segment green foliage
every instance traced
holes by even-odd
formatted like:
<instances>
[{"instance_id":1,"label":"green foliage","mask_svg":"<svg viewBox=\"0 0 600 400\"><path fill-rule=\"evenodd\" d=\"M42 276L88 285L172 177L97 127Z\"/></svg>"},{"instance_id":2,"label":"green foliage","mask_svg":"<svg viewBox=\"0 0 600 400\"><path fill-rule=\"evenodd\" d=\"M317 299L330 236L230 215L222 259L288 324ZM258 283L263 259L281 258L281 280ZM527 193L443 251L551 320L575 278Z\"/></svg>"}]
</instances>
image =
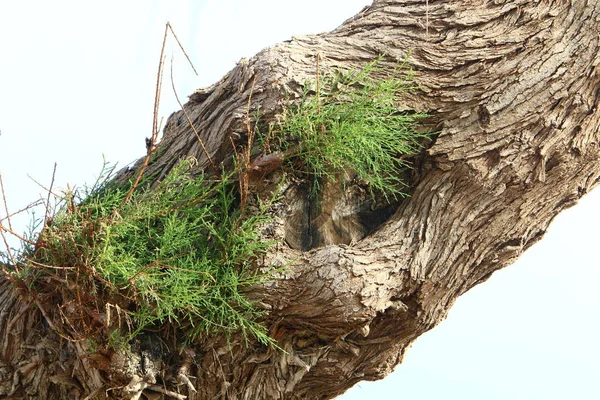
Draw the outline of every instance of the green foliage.
<instances>
[{"instance_id":1,"label":"green foliage","mask_svg":"<svg viewBox=\"0 0 600 400\"><path fill-rule=\"evenodd\" d=\"M126 351L128 348L127 343L128 345L128 340L126 336L124 336L120 329L114 329L109 332L107 342L108 347L114 350L121 351ZM98 347L96 343L96 350L90 347L90 351L95 352Z\"/></svg>"},{"instance_id":2,"label":"green foliage","mask_svg":"<svg viewBox=\"0 0 600 400\"><path fill-rule=\"evenodd\" d=\"M426 136L415 131L418 120L427 115L398 111L396 103L397 95L414 87L409 73L401 74L402 68L390 72L378 66L380 58L360 70L337 72L329 78L319 78L314 85L307 83L301 101L285 108L283 117L277 126L272 127L272 136L280 139L279 148L292 152L292 159L299 160L300 170L313 177L314 185L317 189L321 177L333 177L343 170L353 170L360 179L369 183L371 190L393 198L405 195L402 189L406 186L400 177L400 171L407 166L401 156L417 154L420 143Z\"/></svg>"},{"instance_id":3,"label":"green foliage","mask_svg":"<svg viewBox=\"0 0 600 400\"><path fill-rule=\"evenodd\" d=\"M235 185L228 176L212 179L204 175L192 176L192 161L184 160L166 178L151 188L136 189L130 201L124 202L128 189L102 184L85 194L82 199L67 198L51 224L42 231L40 238L43 244L36 257L44 265L72 268L70 278L97 296L122 296L121 309L127 311L132 322L131 337L146 328L169 322L186 332L187 340L192 340L200 334L221 331L228 333L240 330L264 343L271 342L264 327L255 321L261 314L241 292L241 288L267 278L267 275L254 273L251 266L256 257L265 252L270 244L261 240L258 235L259 228L267 219L264 208L256 215L243 215L238 206ZM109 340L115 342L119 332L112 330Z\"/></svg>"},{"instance_id":4,"label":"green foliage","mask_svg":"<svg viewBox=\"0 0 600 400\"><path fill-rule=\"evenodd\" d=\"M11 275L38 298L53 302L52 308L43 315L54 314L54 327L63 335L77 340L86 338L94 349L103 344L116 348L126 347L129 340L144 330L171 327L188 342L201 335L216 332L229 334L238 331L263 343L274 343L258 320L262 313L243 294L243 287L271 278L271 273L257 273L252 263L271 246L259 238L259 229L267 221L265 205L260 205L258 213L246 213L247 171L238 167L239 193L231 172L217 178L193 174L193 160L183 160L161 182L150 179L132 187L117 187L106 177L107 168L93 187L82 194L69 192L62 200L60 210L50 219L46 219L39 235L27 245L18 257L22 262ZM410 76L378 67L377 60L358 71L338 72L328 78L318 77L312 91L308 83L300 101L284 108L282 119L271 127L264 146L276 145L297 172L310 178L316 191L324 178L336 179L339 174L351 170L376 193L380 193L388 200L404 196L401 172L407 166L402 157L416 154L425 135L416 133L416 122L425 115L398 111L396 103L398 93L411 89ZM251 165L249 140L245 165ZM117 316L109 317L111 308Z\"/></svg>"}]
</instances>

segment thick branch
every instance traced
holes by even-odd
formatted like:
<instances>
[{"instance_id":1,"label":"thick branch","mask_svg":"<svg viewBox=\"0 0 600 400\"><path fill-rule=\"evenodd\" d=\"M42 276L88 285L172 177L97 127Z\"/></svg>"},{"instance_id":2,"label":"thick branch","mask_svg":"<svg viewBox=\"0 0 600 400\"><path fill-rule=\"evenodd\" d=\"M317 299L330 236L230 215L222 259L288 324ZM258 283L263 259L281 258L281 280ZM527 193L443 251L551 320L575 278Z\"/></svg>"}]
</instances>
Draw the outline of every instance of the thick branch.
<instances>
[{"instance_id":1,"label":"thick branch","mask_svg":"<svg viewBox=\"0 0 600 400\"><path fill-rule=\"evenodd\" d=\"M193 93L185 109L215 163L228 162L232 155L231 142L245 144L248 99L252 95L251 116L258 110L264 123L273 121L283 102L291 101L308 79L315 78L317 54L323 71L360 66L385 53L384 64L392 67L407 57L414 68L419 89L401 96L398 109L426 111L432 114L428 126L440 133L416 166L412 178L411 197L399 204L391 217L374 232L356 243L333 242L305 253L282 242L264 259L264 265L282 265L295 260L278 279L248 292L270 311L267 322L273 335L285 352L259 346L245 347L243 338L212 337L197 346L196 394L189 392L190 398L289 399L333 398L361 379L380 379L402 360L403 352L414 339L441 321L457 297L516 259L523 251L541 238L555 215L573 204L600 181L598 142L600 134L600 43L600 5L592 2L552 1L528 2L378 0L329 34L299 37L268 49L249 60L243 60L216 85ZM184 156L195 156L206 169L209 160L181 111L170 116L156 159L147 172L162 177ZM293 214L305 206L292 182L287 182L287 197L273 232L281 240ZM337 203L332 205L332 226L341 223L334 218ZM124 170L119 179L126 179L133 172Z\"/></svg>"},{"instance_id":2,"label":"thick branch","mask_svg":"<svg viewBox=\"0 0 600 400\"><path fill-rule=\"evenodd\" d=\"M314 68L314 54L321 53L325 67L357 65L385 52L390 59L402 59L409 52L421 90L403 98L403 107L434 112L441 131L418 172L411 199L400 205L395 215L379 231L352 247L330 246L301 255L290 251L286 259L299 259L285 278L268 288L267 302L273 306L273 320L288 329L295 354L306 354L296 337L306 335L329 344L305 378L298 383L291 397L298 398L318 393L331 397L359 379L377 379L388 373L408 343L443 319L457 297L516 259L526 249L542 237L552 219L597 184L600 177L598 158L599 111L598 37L588 37L589 30L598 29L599 6L550 2L536 5L526 2L495 5L480 4L476 13L459 2L422 4L397 2L378 2L331 34L299 38L261 53L244 68L257 71L256 65L270 65L269 74L276 87L296 88ZM278 110L272 101L277 92L263 91L267 111ZM427 36L423 22L428 12L430 24ZM258 76L261 88L272 88ZM285 64L287 74L278 73Z\"/></svg>"}]
</instances>

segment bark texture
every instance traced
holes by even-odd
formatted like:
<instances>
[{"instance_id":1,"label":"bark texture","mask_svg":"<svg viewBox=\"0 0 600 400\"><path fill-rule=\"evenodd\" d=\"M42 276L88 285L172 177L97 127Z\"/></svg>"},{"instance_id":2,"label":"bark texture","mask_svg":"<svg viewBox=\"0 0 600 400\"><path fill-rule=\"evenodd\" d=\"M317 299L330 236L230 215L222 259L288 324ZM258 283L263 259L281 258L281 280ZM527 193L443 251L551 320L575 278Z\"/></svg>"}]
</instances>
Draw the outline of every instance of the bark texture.
<instances>
[{"instance_id":1,"label":"bark texture","mask_svg":"<svg viewBox=\"0 0 600 400\"><path fill-rule=\"evenodd\" d=\"M317 56L322 70L359 67L383 54L389 66L408 57L420 89L403 95L399 108L431 113L426 127L440 132L416 165L411 178L411 196L378 216L387 220L375 229L360 223L361 197L332 184L319 212L306 218L308 205L299 187L289 182L273 235L283 240L263 262L276 265L297 259L278 280L250 291L269 310L268 327L285 352L256 345L246 347L242 338L234 337L229 345L222 337L207 338L188 354L186 372L197 393L177 379L177 370L186 363L186 356L169 357L169 352L131 357L129 374L118 359L94 359L84 343L68 343L53 334L34 302L7 283L0 284L0 334L3 340L0 368L0 393L26 398L58 398L117 395L113 387L127 384L135 374L149 385L156 379L159 386L195 399L332 399L359 381L382 379L401 361L408 344L442 320L458 296L485 280L495 271L512 263L524 250L542 238L553 217L573 204L600 181L599 139L600 133L600 3L596 1L504 0L441 1L377 0L331 33L293 38L243 61L214 86L194 92L185 107L215 163L225 162L232 157L231 141L245 143L247 107L251 95L251 114L259 108L264 121L273 120L284 102L298 93L307 79L315 78ZM166 173L182 156L197 156L201 166L208 169L208 158L182 112L175 113L167 120L159 157L150 167L150 172ZM319 239L302 246L302 232L317 232ZM148 363L163 363L164 376L149 372ZM156 386L145 395L160 394Z\"/></svg>"}]
</instances>

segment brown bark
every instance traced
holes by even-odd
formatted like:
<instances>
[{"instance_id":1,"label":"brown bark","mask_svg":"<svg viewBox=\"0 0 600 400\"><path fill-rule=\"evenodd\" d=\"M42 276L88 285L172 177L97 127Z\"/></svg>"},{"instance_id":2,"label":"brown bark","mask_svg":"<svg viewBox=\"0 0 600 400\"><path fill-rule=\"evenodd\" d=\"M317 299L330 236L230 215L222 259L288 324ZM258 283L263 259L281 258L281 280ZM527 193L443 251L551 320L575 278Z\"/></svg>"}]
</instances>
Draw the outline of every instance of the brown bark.
<instances>
[{"instance_id":1,"label":"brown bark","mask_svg":"<svg viewBox=\"0 0 600 400\"><path fill-rule=\"evenodd\" d=\"M458 297L516 259L526 249L541 238L554 217L599 183L600 173L598 141L600 134L600 3L582 1L438 1L378 0L331 33L297 38L268 49L237 66L213 87L195 92L185 107L215 163L226 161L232 156L231 142L244 143L248 100L252 96L251 116L259 107L265 123L274 118L281 106L307 79L314 78L317 56L323 70L361 66L382 54L389 66L407 57L414 68L420 89L403 95L398 108L430 112L429 127L440 132L417 164L411 179L411 197L401 202L389 219L366 237L363 226L351 237L327 233L354 223L332 217L311 228L323 234L305 252L282 241L263 263L274 265L297 259L277 280L251 291L269 309L268 326L285 352L256 345L246 347L242 338L234 337L229 345L222 337L210 337L195 347L195 361L188 369L196 394L165 379L166 388L196 399L323 399L335 397L360 380L382 379L400 362L406 348L413 340L440 322ZM82 397L125 383L134 375L115 376L117 360L95 360L86 355L86 343L66 343L54 335L31 298L19 296L20 291L3 282L0 292L0 334L3 338L0 393L32 398L65 398L70 391ZM181 111L169 117L160 147L162 152L149 171L164 174L183 156L195 156L206 169L208 160ZM315 224L302 219L307 206L295 186L290 184L286 193L287 212L282 212L275 234L293 244L299 233L292 227ZM357 200L330 186L331 193L320 209L325 216ZM168 358L165 351L163 371L177 371L186 357ZM129 360L140 371L139 360Z\"/></svg>"}]
</instances>

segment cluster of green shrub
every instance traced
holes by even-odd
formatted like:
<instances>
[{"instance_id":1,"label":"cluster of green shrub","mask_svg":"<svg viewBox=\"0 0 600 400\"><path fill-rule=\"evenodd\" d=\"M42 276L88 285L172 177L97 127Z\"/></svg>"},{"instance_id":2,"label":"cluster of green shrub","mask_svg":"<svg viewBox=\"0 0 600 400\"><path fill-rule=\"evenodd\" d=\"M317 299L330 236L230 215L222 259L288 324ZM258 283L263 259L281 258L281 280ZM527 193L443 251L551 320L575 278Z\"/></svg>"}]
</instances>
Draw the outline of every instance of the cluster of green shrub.
<instances>
[{"instance_id":1,"label":"cluster of green shrub","mask_svg":"<svg viewBox=\"0 0 600 400\"><path fill-rule=\"evenodd\" d=\"M402 180L400 171L408 167L403 157L417 154L428 135L417 133L417 124L426 114L398 111L397 100L399 94L414 88L410 70L404 64L391 71L379 66L379 59L366 65L363 69L344 72L336 71L329 77L320 78L316 83L307 83L300 101L286 106L279 123L272 126L269 135L279 148L287 152L295 163L295 168L312 178L313 189L317 190L322 177L333 178L342 171L352 171L357 174L360 181L367 182L371 192L383 195L388 200L406 196L406 183Z\"/></svg>"},{"instance_id":2,"label":"cluster of green shrub","mask_svg":"<svg viewBox=\"0 0 600 400\"><path fill-rule=\"evenodd\" d=\"M183 160L163 179L153 183L151 179L133 188L116 186L103 172L97 184L82 194L69 193L63 198L55 215L46 220L34 246L22 253L23 268L18 278L34 292L38 291L48 297L52 292L61 293L63 305L69 302L97 314L105 312L106 304L112 304L127 315L128 322L110 330L105 337L134 337L145 329L158 329L167 322L175 325L191 341L201 335L216 332L242 332L246 338L253 337L264 344L273 343L264 326L258 322L262 314L243 293L243 288L273 277L268 273L257 272L256 261L272 244L260 239L259 230L268 220L267 206L259 202L258 212L248 212L240 203L240 188L235 181L243 172L243 167L211 175L194 172L194 160ZM286 153L294 174L308 178L316 192L323 177L335 178L342 171L352 170L368 184L373 193L392 200L405 195L406 184L400 178L402 170L407 167L403 157L417 154L425 135L416 133L416 125L423 114L397 111L397 94L412 88L411 76L400 68L390 72L378 66L378 60L359 70L335 73L329 77L318 77L316 82L308 83L300 100L285 107L279 121L271 126L265 138L270 152L277 150ZM65 326L86 325L88 333L93 331L95 321L63 321ZM52 289L53 284L63 284L62 290Z\"/></svg>"},{"instance_id":3,"label":"cluster of green shrub","mask_svg":"<svg viewBox=\"0 0 600 400\"><path fill-rule=\"evenodd\" d=\"M105 300L118 294L121 298L121 308L129 312L133 323L132 336L147 328L170 322L183 329L190 341L200 334L219 330L234 331L241 330L265 343L269 342L265 328L254 320L261 314L241 292L242 287L258 282L267 276L250 267L255 259L269 247L270 243L260 240L257 230L267 219L264 209L255 215L243 215L237 205L236 186L230 175L225 174L217 178L202 174L192 175L192 160L183 160L157 185L137 188L129 201L125 202L128 188L114 186L106 182L77 199L68 198L53 219L42 231L38 243L44 244L36 250L36 279L40 278L39 270L45 265L66 267L67 280L78 286L77 290L91 291Z\"/></svg>"}]
</instances>

